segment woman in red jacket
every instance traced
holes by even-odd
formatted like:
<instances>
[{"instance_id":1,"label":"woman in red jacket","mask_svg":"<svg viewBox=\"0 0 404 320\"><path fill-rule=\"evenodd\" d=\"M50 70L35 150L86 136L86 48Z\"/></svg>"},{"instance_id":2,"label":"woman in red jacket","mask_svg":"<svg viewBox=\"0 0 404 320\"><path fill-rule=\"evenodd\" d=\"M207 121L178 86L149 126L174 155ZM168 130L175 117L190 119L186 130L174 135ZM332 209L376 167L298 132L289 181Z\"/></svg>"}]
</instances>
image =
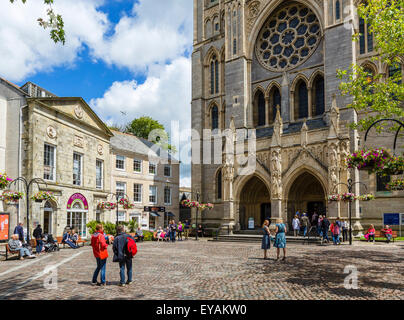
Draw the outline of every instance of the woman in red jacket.
<instances>
[{"instance_id":1,"label":"woman in red jacket","mask_svg":"<svg viewBox=\"0 0 404 320\"><path fill-rule=\"evenodd\" d=\"M93 285L105 286L106 284L105 278L106 270L106 264L108 256L108 251L107 249L108 245L105 238L104 233L103 227L100 223L96 226L96 230L91 239L91 243L93 250L94 257L96 258L97 266L94 273L92 281ZM98 275L101 270L101 282L97 282Z\"/></svg>"}]
</instances>

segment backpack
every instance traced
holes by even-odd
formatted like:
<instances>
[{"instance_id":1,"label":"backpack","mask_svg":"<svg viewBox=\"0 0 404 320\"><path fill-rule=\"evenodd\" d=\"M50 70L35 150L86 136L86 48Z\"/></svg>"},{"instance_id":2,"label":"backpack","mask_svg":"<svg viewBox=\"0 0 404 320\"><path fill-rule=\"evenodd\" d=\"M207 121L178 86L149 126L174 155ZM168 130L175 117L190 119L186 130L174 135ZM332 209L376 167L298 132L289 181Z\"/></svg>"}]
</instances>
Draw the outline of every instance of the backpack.
<instances>
[{"instance_id":1,"label":"backpack","mask_svg":"<svg viewBox=\"0 0 404 320\"><path fill-rule=\"evenodd\" d=\"M127 235L127 239L126 243L127 247L128 257L132 258L136 255L137 251L137 246L135 241L132 237L128 236Z\"/></svg>"}]
</instances>

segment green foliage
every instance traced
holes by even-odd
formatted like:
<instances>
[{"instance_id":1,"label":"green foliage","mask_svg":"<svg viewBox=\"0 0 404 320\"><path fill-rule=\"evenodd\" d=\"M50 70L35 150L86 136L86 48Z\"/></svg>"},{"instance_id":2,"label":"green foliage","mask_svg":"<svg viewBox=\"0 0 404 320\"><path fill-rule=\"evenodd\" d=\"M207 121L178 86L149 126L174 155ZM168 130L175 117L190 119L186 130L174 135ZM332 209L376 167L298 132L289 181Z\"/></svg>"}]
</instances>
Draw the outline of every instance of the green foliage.
<instances>
[{"instance_id":1,"label":"green foliage","mask_svg":"<svg viewBox=\"0 0 404 320\"><path fill-rule=\"evenodd\" d=\"M115 236L116 234L116 224L109 222L105 222L107 223L103 223L104 231L107 235L108 234Z\"/></svg>"},{"instance_id":2,"label":"green foliage","mask_svg":"<svg viewBox=\"0 0 404 320\"><path fill-rule=\"evenodd\" d=\"M135 220L131 220L128 224L127 227L128 225L128 232L133 233L135 233L138 227L138 225L136 221Z\"/></svg>"},{"instance_id":3,"label":"green foliage","mask_svg":"<svg viewBox=\"0 0 404 320\"><path fill-rule=\"evenodd\" d=\"M337 70L337 77L344 81L339 85L342 95L353 96L353 102L347 106L354 109L358 112L364 113L365 117L359 119L357 124L352 124L352 128L364 130L368 129L372 123L380 119L387 118L393 118L399 120L404 119L404 111L402 103L404 96L404 87L400 70L390 77L385 77L382 75L370 75L363 67L356 65L352 65L350 70ZM359 16L364 19L366 23L370 25L369 31L374 35L375 51L380 54L371 59L377 63L381 63L388 67L396 67L403 63L404 51L404 0L370 0L359 5L358 10ZM379 131L384 128L380 125L376 127ZM398 127L394 126L388 129L394 130ZM355 35L353 39L358 40L358 35Z\"/></svg>"},{"instance_id":4,"label":"green foliage","mask_svg":"<svg viewBox=\"0 0 404 320\"><path fill-rule=\"evenodd\" d=\"M66 40L65 38L64 23L63 19L61 15L57 14L53 11L52 5L54 2L54 0L44 0L44 4L48 6L47 13L47 19L39 18L37 20L40 26L45 29L50 28L50 38L56 43L60 42L64 45ZM11 4L17 1L15 0L10 0ZM21 0L23 4L28 0Z\"/></svg>"},{"instance_id":5,"label":"green foliage","mask_svg":"<svg viewBox=\"0 0 404 320\"><path fill-rule=\"evenodd\" d=\"M124 132L132 134L136 136L150 141L161 146L162 148L176 154L176 148L168 143L169 137L165 130L164 126L157 121L148 116L144 116L133 120L133 121L126 125Z\"/></svg>"},{"instance_id":6,"label":"green foliage","mask_svg":"<svg viewBox=\"0 0 404 320\"><path fill-rule=\"evenodd\" d=\"M86 226L87 226L88 230L89 228L89 233L91 234L95 233L96 227L96 225L100 223L100 222L93 220L94 221L89 221Z\"/></svg>"},{"instance_id":7,"label":"green foliage","mask_svg":"<svg viewBox=\"0 0 404 320\"><path fill-rule=\"evenodd\" d=\"M142 240L147 241L152 241L153 237L153 232L147 231L143 231L144 239Z\"/></svg>"}]
</instances>

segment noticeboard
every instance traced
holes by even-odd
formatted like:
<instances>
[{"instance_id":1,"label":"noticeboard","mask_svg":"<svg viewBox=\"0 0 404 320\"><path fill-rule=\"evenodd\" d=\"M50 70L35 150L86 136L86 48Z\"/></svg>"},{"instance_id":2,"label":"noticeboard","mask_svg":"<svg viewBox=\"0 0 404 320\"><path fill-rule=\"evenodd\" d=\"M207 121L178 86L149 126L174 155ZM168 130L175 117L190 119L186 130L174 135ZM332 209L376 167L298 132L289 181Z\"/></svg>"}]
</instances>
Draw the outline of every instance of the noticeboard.
<instances>
[{"instance_id":1,"label":"noticeboard","mask_svg":"<svg viewBox=\"0 0 404 320\"><path fill-rule=\"evenodd\" d=\"M9 240L9 213L0 213L0 242L8 242Z\"/></svg>"},{"instance_id":2,"label":"noticeboard","mask_svg":"<svg viewBox=\"0 0 404 320\"><path fill-rule=\"evenodd\" d=\"M383 224L391 226L400 225L400 213L384 213L383 216Z\"/></svg>"}]
</instances>

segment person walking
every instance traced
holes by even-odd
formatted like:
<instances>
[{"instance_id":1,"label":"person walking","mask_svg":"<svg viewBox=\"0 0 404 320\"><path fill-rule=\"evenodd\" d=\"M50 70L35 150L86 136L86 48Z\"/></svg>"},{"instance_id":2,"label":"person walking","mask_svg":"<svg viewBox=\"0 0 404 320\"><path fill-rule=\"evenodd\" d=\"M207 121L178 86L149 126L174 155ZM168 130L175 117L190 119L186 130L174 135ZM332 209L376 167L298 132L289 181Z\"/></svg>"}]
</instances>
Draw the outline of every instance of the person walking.
<instances>
[{"instance_id":1,"label":"person walking","mask_svg":"<svg viewBox=\"0 0 404 320\"><path fill-rule=\"evenodd\" d=\"M38 224L38 226L34 229L33 234L33 236L36 241L36 254L38 255L42 252L43 244L43 240L42 242L43 236L43 232L40 224Z\"/></svg>"},{"instance_id":2,"label":"person walking","mask_svg":"<svg viewBox=\"0 0 404 320\"><path fill-rule=\"evenodd\" d=\"M182 235L184 228L183 230L183 225L180 220L178 223L177 230L178 228L178 240L180 241L184 240L182 239Z\"/></svg>"},{"instance_id":3,"label":"person walking","mask_svg":"<svg viewBox=\"0 0 404 320\"><path fill-rule=\"evenodd\" d=\"M321 215L319 215L317 222L317 232L320 237L322 237L322 226L323 216Z\"/></svg>"},{"instance_id":4,"label":"person walking","mask_svg":"<svg viewBox=\"0 0 404 320\"><path fill-rule=\"evenodd\" d=\"M108 255L108 249L107 251L108 246L104 232L103 226L101 224L97 224L95 232L91 238L91 244L93 251L94 256L96 259L97 266L94 272L92 280L92 285L106 286L106 281L105 277L106 273L106 266ZM97 283L97 277L101 273L100 277L101 281Z\"/></svg>"},{"instance_id":5,"label":"person walking","mask_svg":"<svg viewBox=\"0 0 404 320\"><path fill-rule=\"evenodd\" d=\"M264 258L266 261L267 257L267 250L270 250L270 240L271 234L269 228L269 220L265 220L262 227L263 229L263 235L261 248L264 250Z\"/></svg>"},{"instance_id":6,"label":"person walking","mask_svg":"<svg viewBox=\"0 0 404 320\"><path fill-rule=\"evenodd\" d=\"M348 221L344 219L342 222L342 241L344 242L348 240L348 235L349 223Z\"/></svg>"},{"instance_id":7,"label":"person walking","mask_svg":"<svg viewBox=\"0 0 404 320\"><path fill-rule=\"evenodd\" d=\"M23 244L24 242L24 234L23 223L20 222L15 228L13 234L18 234L18 238Z\"/></svg>"},{"instance_id":8,"label":"person walking","mask_svg":"<svg viewBox=\"0 0 404 320\"><path fill-rule=\"evenodd\" d=\"M177 225L176 225L174 220L171 220L171 222L169 226L170 232L170 238L171 242L175 242L176 240L176 235Z\"/></svg>"},{"instance_id":9,"label":"person walking","mask_svg":"<svg viewBox=\"0 0 404 320\"><path fill-rule=\"evenodd\" d=\"M331 225L330 230L331 232L334 245L336 245L340 244L339 238L340 232L340 227L337 221L334 221Z\"/></svg>"},{"instance_id":10,"label":"person walking","mask_svg":"<svg viewBox=\"0 0 404 320\"><path fill-rule=\"evenodd\" d=\"M184 226L185 234L185 240L188 240L189 236L190 228L191 226L189 220L186 220L185 223L185 228Z\"/></svg>"},{"instance_id":11,"label":"person walking","mask_svg":"<svg viewBox=\"0 0 404 320\"><path fill-rule=\"evenodd\" d=\"M322 232L323 236L322 243L326 241L329 242L328 233L330 225L330 223L326 216L324 216L322 222Z\"/></svg>"},{"instance_id":12,"label":"person walking","mask_svg":"<svg viewBox=\"0 0 404 320\"><path fill-rule=\"evenodd\" d=\"M294 231L294 235L296 238L299 234L300 226L300 221L297 215L295 215L294 219L292 221L292 226Z\"/></svg>"},{"instance_id":13,"label":"person walking","mask_svg":"<svg viewBox=\"0 0 404 320\"><path fill-rule=\"evenodd\" d=\"M124 230L124 226L118 224L117 231L117 235L114 240L113 247L114 256L113 258L113 262L119 262L120 272L120 282L119 286L123 286L132 284L132 262L133 254L127 249L131 246L136 246L136 242L130 235L126 234ZM125 283L125 266L127 273L127 280Z\"/></svg>"},{"instance_id":14,"label":"person walking","mask_svg":"<svg viewBox=\"0 0 404 320\"><path fill-rule=\"evenodd\" d=\"M286 260L286 237L285 235L287 231L286 227L283 223L283 219L278 219L277 221L275 233L276 231L276 233L274 245L277 249L277 256L276 261L279 261L280 249L283 249L283 256L282 260Z\"/></svg>"},{"instance_id":15,"label":"person walking","mask_svg":"<svg viewBox=\"0 0 404 320\"><path fill-rule=\"evenodd\" d=\"M308 229L310 225L310 223L309 218L308 218L306 213L303 213L303 215L301 219L301 224L303 227L304 238L306 236Z\"/></svg>"}]
</instances>

